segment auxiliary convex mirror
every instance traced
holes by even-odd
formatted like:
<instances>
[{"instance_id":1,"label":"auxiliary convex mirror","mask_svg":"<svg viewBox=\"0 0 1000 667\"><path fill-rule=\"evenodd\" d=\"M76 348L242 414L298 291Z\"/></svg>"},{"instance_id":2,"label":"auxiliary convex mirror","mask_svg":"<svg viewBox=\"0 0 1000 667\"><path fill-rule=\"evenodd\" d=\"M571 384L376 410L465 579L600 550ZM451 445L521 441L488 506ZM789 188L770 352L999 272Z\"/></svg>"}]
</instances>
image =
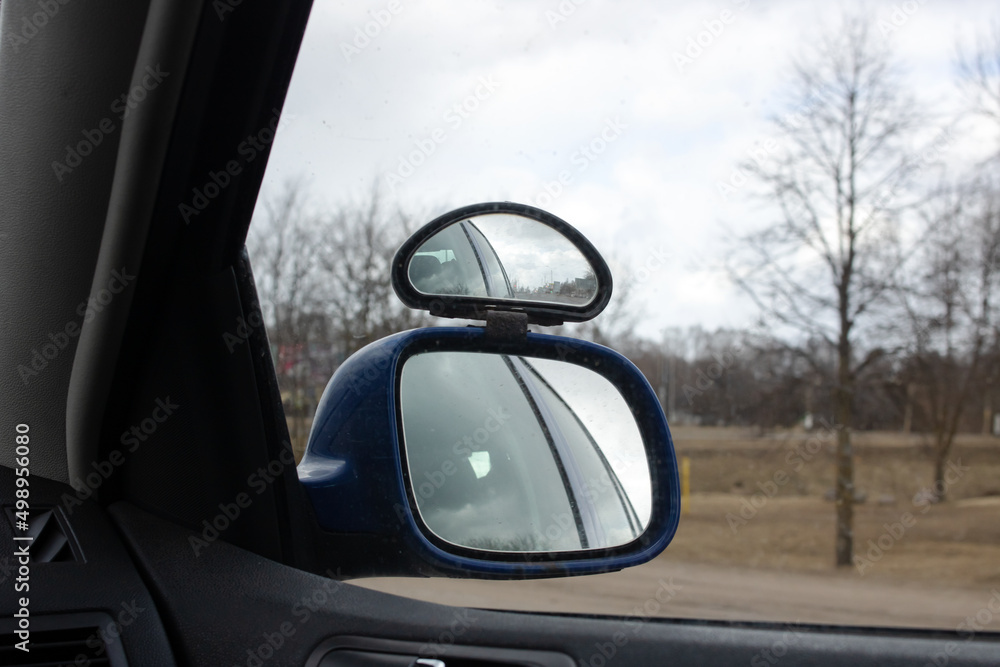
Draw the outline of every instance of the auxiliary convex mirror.
<instances>
[{"instance_id":1,"label":"auxiliary convex mirror","mask_svg":"<svg viewBox=\"0 0 1000 667\"><path fill-rule=\"evenodd\" d=\"M412 236L397 252L393 266L393 287L406 305L440 316L481 319L489 309L526 313L530 321L542 324L556 324L566 321L585 321L599 314L611 297L612 281L607 265L590 243L566 222L541 209L513 203L492 203L465 207L439 217Z\"/></svg>"}]
</instances>

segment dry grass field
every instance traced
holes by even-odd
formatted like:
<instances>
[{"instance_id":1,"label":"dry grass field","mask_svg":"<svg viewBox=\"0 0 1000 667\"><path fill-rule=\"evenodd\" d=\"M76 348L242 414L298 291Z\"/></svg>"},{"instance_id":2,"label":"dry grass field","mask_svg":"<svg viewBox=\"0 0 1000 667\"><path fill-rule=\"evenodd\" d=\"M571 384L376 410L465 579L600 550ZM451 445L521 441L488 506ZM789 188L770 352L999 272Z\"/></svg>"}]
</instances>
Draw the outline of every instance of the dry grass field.
<instances>
[{"instance_id":1,"label":"dry grass field","mask_svg":"<svg viewBox=\"0 0 1000 667\"><path fill-rule=\"evenodd\" d=\"M833 486L832 442L810 459L806 434L783 434L757 438L727 429L705 429L715 434L680 428L675 436L678 453L691 459L691 510L683 519L676 538L668 549L671 559L808 572L831 571L834 537L834 506L822 498ZM872 564L859 563L859 577L888 577L961 586L1000 585L1000 439L963 436L950 456L953 483L947 487L948 501L934 505L914 496L932 484L930 455L923 437L880 433L856 435L856 485L867 500L856 506L855 553ZM889 549L878 549L879 538Z\"/></svg>"},{"instance_id":2,"label":"dry grass field","mask_svg":"<svg viewBox=\"0 0 1000 667\"><path fill-rule=\"evenodd\" d=\"M738 429L678 428L673 431L678 455L690 458L691 503L669 548L653 562L618 573L543 582L501 582L399 579L362 580L355 583L382 590L456 605L600 614L628 614L654 596L661 583L673 581L681 591L656 612L662 616L897 626L955 628L965 617L985 607L995 591L1000 591L1000 438L961 436L950 458L954 465L946 503L930 504L914 497L932 481L928 443L923 437L884 433L856 433L856 483L866 502L856 506L855 545L858 567L838 569L833 566L834 506L822 496L833 486L832 434L823 439L796 432L761 434ZM1000 614L988 629L1000 631Z\"/></svg>"}]
</instances>

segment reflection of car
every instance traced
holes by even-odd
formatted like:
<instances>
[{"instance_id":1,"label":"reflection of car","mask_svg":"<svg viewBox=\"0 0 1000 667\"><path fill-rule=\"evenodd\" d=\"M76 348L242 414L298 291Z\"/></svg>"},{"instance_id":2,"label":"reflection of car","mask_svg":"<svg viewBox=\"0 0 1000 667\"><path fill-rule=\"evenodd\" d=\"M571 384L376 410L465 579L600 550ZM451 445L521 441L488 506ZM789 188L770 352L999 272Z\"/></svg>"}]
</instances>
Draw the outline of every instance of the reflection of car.
<instances>
[{"instance_id":1,"label":"reflection of car","mask_svg":"<svg viewBox=\"0 0 1000 667\"><path fill-rule=\"evenodd\" d=\"M564 551L622 545L638 537L643 528L628 495L601 447L573 409L538 368L537 362L517 356L458 353L431 353L412 356L405 364L401 382L404 440L417 505L428 528L447 541L476 548L511 551ZM546 374L556 374L560 368L548 366ZM449 472L446 485L440 470Z\"/></svg>"},{"instance_id":2,"label":"reflection of car","mask_svg":"<svg viewBox=\"0 0 1000 667\"><path fill-rule=\"evenodd\" d=\"M471 220L464 220L442 230L423 244L414 256L410 265L409 276L415 287L424 294L458 295L506 298L514 298L513 290L503 265L489 241Z\"/></svg>"}]
</instances>

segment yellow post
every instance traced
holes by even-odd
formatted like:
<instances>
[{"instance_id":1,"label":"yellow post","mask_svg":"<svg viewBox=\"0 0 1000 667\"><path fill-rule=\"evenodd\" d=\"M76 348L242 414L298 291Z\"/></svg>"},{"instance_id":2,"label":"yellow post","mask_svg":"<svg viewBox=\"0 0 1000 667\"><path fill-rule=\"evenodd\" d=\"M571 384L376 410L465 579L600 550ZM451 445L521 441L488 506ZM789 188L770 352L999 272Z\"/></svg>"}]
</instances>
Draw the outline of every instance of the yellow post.
<instances>
[{"instance_id":1,"label":"yellow post","mask_svg":"<svg viewBox=\"0 0 1000 667\"><path fill-rule=\"evenodd\" d=\"M684 514L688 513L690 509L690 458L684 455L681 459L680 479L681 477L681 513Z\"/></svg>"}]
</instances>

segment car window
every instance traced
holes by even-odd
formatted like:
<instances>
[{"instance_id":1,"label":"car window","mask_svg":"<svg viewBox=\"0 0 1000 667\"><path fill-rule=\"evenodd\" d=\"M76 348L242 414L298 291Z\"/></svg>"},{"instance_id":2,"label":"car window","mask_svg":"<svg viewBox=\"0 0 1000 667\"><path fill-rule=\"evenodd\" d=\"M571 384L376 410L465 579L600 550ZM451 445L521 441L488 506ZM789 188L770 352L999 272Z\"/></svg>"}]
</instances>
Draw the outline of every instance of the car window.
<instances>
[{"instance_id":1,"label":"car window","mask_svg":"<svg viewBox=\"0 0 1000 667\"><path fill-rule=\"evenodd\" d=\"M414 230L452 208L480 202L511 201L545 208L579 229L607 259L614 275L613 299L601 317L580 326L531 330L586 338L621 351L641 369L667 416L681 468L683 514L674 542L654 561L622 572L553 582L365 580L362 585L433 600L484 607L630 615L667 582L680 592L655 613L671 617L929 628L1000 630L995 602L1000 554L1000 361L998 178L1000 11L991 1L826 3L732 1L656 3L629 1L461 3L442 10L374 0L361 3L316 3L301 49L247 245L262 296L294 446L300 456L318 395L344 358L390 331L451 322L408 316L388 287L391 254ZM456 224L443 244L419 250L413 279L419 290L447 295L449 284L486 295L486 278L464 230ZM592 287L592 275L576 265L540 276L520 255L506 264L506 281L484 255L491 282L539 294ZM550 453L529 462L526 442L545 443L526 416L518 441L465 457L471 484L504 473L500 465L551 465ZM433 425L418 411L406 415L434 443L452 445L489 405L456 375L439 388L468 409L448 424ZM278 223L314 231L300 251L268 253L279 242L267 211L289 211ZM567 431L600 431L600 408L556 416ZM614 459L608 462L623 485L643 476ZM546 503L557 513L566 509L566 488L555 488ZM413 477L433 475L438 458L414 461ZM628 513L611 493L605 500L609 517ZM501 375L510 370L493 360L475 372ZM441 495L431 512L454 517ZM504 241L483 227L503 260ZM292 192L304 205L282 209ZM573 392L551 385L572 406ZM595 475L608 468L590 458ZM503 537L522 539L521 527Z\"/></svg>"},{"instance_id":2,"label":"car window","mask_svg":"<svg viewBox=\"0 0 1000 667\"><path fill-rule=\"evenodd\" d=\"M418 290L427 294L458 294L472 296L488 296L488 291L482 261L472 245L462 225L453 225L442 230L418 249L410 266L409 274L414 285Z\"/></svg>"}]
</instances>

